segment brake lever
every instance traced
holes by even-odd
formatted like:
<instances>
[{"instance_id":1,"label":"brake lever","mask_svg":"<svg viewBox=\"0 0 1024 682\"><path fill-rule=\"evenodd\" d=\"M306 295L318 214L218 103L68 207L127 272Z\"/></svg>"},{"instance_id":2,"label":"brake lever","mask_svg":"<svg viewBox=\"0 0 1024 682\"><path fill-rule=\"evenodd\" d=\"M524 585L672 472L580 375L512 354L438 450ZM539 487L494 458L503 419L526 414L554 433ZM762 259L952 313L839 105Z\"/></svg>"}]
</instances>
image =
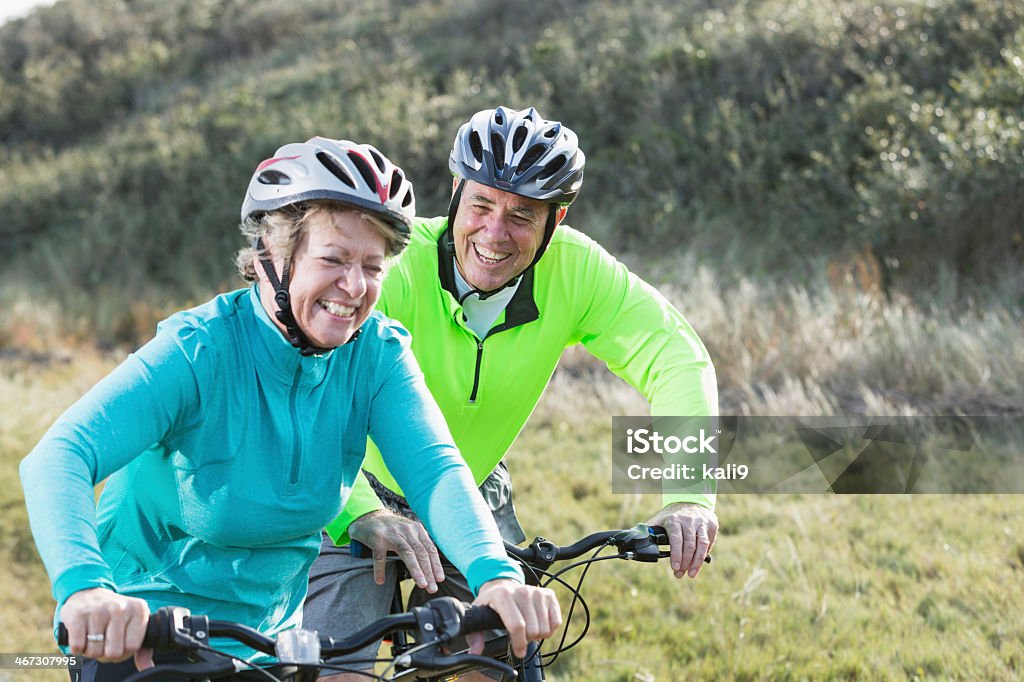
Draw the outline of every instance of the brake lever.
<instances>
[{"instance_id":1,"label":"brake lever","mask_svg":"<svg viewBox=\"0 0 1024 682\"><path fill-rule=\"evenodd\" d=\"M656 537L654 529L642 524L638 524L632 528L617 534L609 539L609 543L614 543L619 554L631 553L634 560L642 562L657 562L660 557L660 551L655 541Z\"/></svg>"},{"instance_id":2,"label":"brake lever","mask_svg":"<svg viewBox=\"0 0 1024 682\"><path fill-rule=\"evenodd\" d=\"M441 654L436 648L448 643L465 631L480 631L488 627L501 627L501 622L496 613L485 607L470 607L452 597L439 597L429 600L423 607L414 607L412 611L416 618L419 631L417 641L424 645L434 645L429 648L404 654L399 662L400 665L441 671L445 669L474 665L499 671L509 679L515 679L517 675L513 667L489 657L467 653Z\"/></svg>"},{"instance_id":3,"label":"brake lever","mask_svg":"<svg viewBox=\"0 0 1024 682\"><path fill-rule=\"evenodd\" d=\"M514 680L518 675L514 668L505 663L486 656L464 653L445 655L440 655L434 652L418 651L407 655L412 667L439 671L453 668L473 665L494 670L503 674L503 679Z\"/></svg>"},{"instance_id":4,"label":"brake lever","mask_svg":"<svg viewBox=\"0 0 1024 682\"><path fill-rule=\"evenodd\" d=\"M154 667L134 674L124 679L124 682L176 682L182 679L202 678L211 676L231 674L237 671L234 661L217 654L200 651L193 654L199 660L195 662L176 664L159 664Z\"/></svg>"}]
</instances>

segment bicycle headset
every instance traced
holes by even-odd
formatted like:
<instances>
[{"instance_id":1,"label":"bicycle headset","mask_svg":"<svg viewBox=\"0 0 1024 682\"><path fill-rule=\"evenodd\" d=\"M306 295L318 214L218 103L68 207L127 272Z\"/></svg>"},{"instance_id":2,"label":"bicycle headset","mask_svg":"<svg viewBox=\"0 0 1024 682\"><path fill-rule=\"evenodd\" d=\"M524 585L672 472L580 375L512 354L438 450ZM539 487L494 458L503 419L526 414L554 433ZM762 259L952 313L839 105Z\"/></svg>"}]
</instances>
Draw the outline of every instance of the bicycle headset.
<instances>
[{"instance_id":1,"label":"bicycle headset","mask_svg":"<svg viewBox=\"0 0 1024 682\"><path fill-rule=\"evenodd\" d=\"M291 205L310 200L333 200L371 213L393 226L400 236L400 242L394 256L407 244L412 219L415 215L415 199L412 185L402 170L371 145L359 144L350 141L314 137L304 143L292 143L278 148L273 157L260 162L251 179L241 209L242 222ZM280 278L263 245L262 238L256 238L252 246L263 255L260 262L275 292L274 298L279 308L275 316L285 326L289 342L305 356L324 353L330 350L315 346L300 328L291 309L289 292L290 262L285 259ZM358 329L349 341L355 340L359 334Z\"/></svg>"}]
</instances>

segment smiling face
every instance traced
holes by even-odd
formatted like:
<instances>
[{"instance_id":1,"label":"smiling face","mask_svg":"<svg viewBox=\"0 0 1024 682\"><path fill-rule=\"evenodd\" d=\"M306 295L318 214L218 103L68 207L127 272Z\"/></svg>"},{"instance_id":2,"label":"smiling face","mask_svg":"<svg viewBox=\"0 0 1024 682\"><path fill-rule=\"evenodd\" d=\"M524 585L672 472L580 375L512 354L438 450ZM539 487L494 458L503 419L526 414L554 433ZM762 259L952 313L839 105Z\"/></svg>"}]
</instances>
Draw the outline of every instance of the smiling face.
<instances>
[{"instance_id":1,"label":"smiling face","mask_svg":"<svg viewBox=\"0 0 1024 682\"><path fill-rule=\"evenodd\" d=\"M453 233L457 263L461 273L468 283L476 289L486 292L500 288L523 272L532 262L544 239L544 231L550 204L502 191L468 180L463 189L453 227ZM564 210L559 210L558 219L564 214Z\"/></svg>"},{"instance_id":2,"label":"smiling face","mask_svg":"<svg viewBox=\"0 0 1024 682\"><path fill-rule=\"evenodd\" d=\"M293 314L301 329L314 345L324 348L333 348L348 342L370 314L379 297L384 271L387 244L384 236L374 225L355 212L313 209L314 213L307 217L305 231L295 249L292 260L289 292ZM260 294L263 305L283 333L285 328L276 319L274 312L278 309L274 299L274 291L261 268L256 268L260 278ZM275 266L280 275L283 262L275 257Z\"/></svg>"}]
</instances>

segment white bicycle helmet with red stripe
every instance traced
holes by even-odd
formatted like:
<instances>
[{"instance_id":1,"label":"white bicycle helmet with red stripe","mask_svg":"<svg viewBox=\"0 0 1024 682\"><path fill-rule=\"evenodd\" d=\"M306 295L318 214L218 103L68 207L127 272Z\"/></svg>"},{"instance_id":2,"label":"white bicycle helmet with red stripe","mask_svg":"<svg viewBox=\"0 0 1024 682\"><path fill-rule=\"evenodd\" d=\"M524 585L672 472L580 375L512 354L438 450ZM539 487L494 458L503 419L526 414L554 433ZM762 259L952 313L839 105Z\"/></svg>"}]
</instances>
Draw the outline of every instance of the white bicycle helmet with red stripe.
<instances>
[{"instance_id":1,"label":"white bicycle helmet with red stripe","mask_svg":"<svg viewBox=\"0 0 1024 682\"><path fill-rule=\"evenodd\" d=\"M415 214L414 189L402 170L373 146L344 140L314 137L304 143L292 143L279 148L273 157L261 162L251 179L240 211L243 220L254 214L268 212L295 203L317 199L329 199L352 205L377 215L392 225L403 235L408 235L411 221Z\"/></svg>"},{"instance_id":2,"label":"white bicycle helmet with red stripe","mask_svg":"<svg viewBox=\"0 0 1024 682\"><path fill-rule=\"evenodd\" d=\"M291 205L312 200L330 200L340 202L375 215L394 227L401 237L396 250L400 251L408 242L411 222L415 214L415 201L412 185L402 170L371 145L359 144L350 141L315 137L304 143L292 143L279 148L273 157L260 163L250 181L241 208L242 221ZM291 308L289 290L290 262L286 260L279 277L271 258L261 257L260 262L275 293L274 299L278 307L274 314L285 328L288 341L304 355L320 354L329 351L313 344L297 323ZM263 252L262 239L257 239L254 245L258 251ZM359 335L358 329L349 342L354 341Z\"/></svg>"}]
</instances>

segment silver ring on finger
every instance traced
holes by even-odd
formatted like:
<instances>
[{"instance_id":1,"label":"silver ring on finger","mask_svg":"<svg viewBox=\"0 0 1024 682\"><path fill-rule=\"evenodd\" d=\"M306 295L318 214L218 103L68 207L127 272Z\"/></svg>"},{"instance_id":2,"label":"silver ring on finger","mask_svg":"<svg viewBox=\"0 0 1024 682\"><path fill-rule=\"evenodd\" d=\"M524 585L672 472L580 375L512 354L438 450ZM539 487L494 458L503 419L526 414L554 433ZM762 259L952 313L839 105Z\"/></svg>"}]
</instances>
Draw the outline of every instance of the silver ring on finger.
<instances>
[{"instance_id":1,"label":"silver ring on finger","mask_svg":"<svg viewBox=\"0 0 1024 682\"><path fill-rule=\"evenodd\" d=\"M101 633L96 633L92 634L86 634L86 640L90 642L103 642L105 639L105 635Z\"/></svg>"}]
</instances>

